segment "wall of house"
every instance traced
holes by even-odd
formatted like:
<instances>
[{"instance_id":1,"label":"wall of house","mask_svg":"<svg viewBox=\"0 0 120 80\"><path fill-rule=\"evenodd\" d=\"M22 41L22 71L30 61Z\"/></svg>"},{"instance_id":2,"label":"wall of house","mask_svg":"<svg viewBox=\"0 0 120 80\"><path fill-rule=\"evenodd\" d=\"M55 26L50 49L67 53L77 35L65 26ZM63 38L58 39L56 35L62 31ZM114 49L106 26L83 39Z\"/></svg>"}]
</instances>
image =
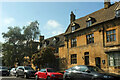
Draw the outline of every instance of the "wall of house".
<instances>
[{"instance_id":1,"label":"wall of house","mask_svg":"<svg viewBox=\"0 0 120 80\"><path fill-rule=\"evenodd\" d=\"M89 52L89 61L90 65L96 66L94 65L96 65L95 60L96 57L101 57L101 63L102 63L102 59L103 60L107 61L107 55L104 53L103 44L103 36L102 32L103 31L99 32L99 30L92 33L94 33L94 43L88 44L87 45L86 37L87 33L86 35L78 36L77 39L77 46L72 48L71 47L71 40L69 40L69 57L68 64L68 68L76 65L85 65L84 57L84 53L87 52ZM77 64L71 64L71 58L70 60L71 55L70 57L71 54L77 54ZM101 65L102 69L103 67L106 68L107 64L107 62L104 64L101 64Z\"/></svg>"}]
</instances>

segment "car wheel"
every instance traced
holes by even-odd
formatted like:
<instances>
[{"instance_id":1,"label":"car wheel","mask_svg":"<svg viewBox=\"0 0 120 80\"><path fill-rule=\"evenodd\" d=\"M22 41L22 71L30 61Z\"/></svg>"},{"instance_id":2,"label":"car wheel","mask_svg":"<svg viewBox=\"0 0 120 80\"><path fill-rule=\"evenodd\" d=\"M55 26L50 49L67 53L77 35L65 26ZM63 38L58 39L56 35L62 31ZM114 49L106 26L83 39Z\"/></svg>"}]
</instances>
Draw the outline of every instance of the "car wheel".
<instances>
[{"instance_id":1,"label":"car wheel","mask_svg":"<svg viewBox=\"0 0 120 80\"><path fill-rule=\"evenodd\" d=\"M27 74L25 72L24 77L25 78L29 78Z\"/></svg>"},{"instance_id":2,"label":"car wheel","mask_svg":"<svg viewBox=\"0 0 120 80\"><path fill-rule=\"evenodd\" d=\"M39 80L38 75L36 75L35 78L35 80Z\"/></svg>"},{"instance_id":3,"label":"car wheel","mask_svg":"<svg viewBox=\"0 0 120 80\"><path fill-rule=\"evenodd\" d=\"M50 76L48 76L46 80L51 80Z\"/></svg>"},{"instance_id":4,"label":"car wheel","mask_svg":"<svg viewBox=\"0 0 120 80\"><path fill-rule=\"evenodd\" d=\"M17 72L16 75L17 78L19 76Z\"/></svg>"}]
</instances>

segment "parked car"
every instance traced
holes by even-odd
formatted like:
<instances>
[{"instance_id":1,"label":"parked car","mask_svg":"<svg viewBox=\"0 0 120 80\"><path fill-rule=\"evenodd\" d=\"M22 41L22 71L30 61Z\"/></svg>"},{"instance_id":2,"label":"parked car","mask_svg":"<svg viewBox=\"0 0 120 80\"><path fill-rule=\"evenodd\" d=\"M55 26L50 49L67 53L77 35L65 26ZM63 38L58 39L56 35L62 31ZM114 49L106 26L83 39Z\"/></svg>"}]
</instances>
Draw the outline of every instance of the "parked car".
<instances>
[{"instance_id":1,"label":"parked car","mask_svg":"<svg viewBox=\"0 0 120 80\"><path fill-rule=\"evenodd\" d=\"M9 72L8 68L4 66L0 66L0 75L3 76L1 75L5 76L9 76Z\"/></svg>"},{"instance_id":2,"label":"parked car","mask_svg":"<svg viewBox=\"0 0 120 80\"><path fill-rule=\"evenodd\" d=\"M10 71L10 75L15 76L16 74L16 68L12 68Z\"/></svg>"},{"instance_id":3,"label":"parked car","mask_svg":"<svg viewBox=\"0 0 120 80\"><path fill-rule=\"evenodd\" d=\"M46 69L41 69L41 70L35 73L35 77L36 75L35 79L37 80L41 79L44 80L42 79L50 80L57 79L58 80L58 79L62 80L63 78L63 74L61 73L56 72L54 69L50 68L44 68Z\"/></svg>"},{"instance_id":4,"label":"parked car","mask_svg":"<svg viewBox=\"0 0 120 80\"><path fill-rule=\"evenodd\" d=\"M36 71L32 68L29 66L18 66L16 69L16 77L21 76L23 76L25 78L34 77L34 75Z\"/></svg>"},{"instance_id":5,"label":"parked car","mask_svg":"<svg viewBox=\"0 0 120 80\"><path fill-rule=\"evenodd\" d=\"M107 73L105 72L101 69L95 66L89 66L81 65L77 65L79 66L75 66L68 69L64 71L63 80L120 80L120 75L113 74L111 73Z\"/></svg>"}]
</instances>

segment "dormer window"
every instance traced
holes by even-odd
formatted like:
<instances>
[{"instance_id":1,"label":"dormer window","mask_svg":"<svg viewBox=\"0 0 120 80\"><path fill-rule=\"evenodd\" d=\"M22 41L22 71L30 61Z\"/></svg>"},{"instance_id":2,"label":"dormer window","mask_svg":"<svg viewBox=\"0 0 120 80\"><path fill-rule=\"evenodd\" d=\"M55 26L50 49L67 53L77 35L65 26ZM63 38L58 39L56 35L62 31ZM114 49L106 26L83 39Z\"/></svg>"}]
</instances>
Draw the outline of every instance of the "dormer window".
<instances>
[{"instance_id":1,"label":"dormer window","mask_svg":"<svg viewBox=\"0 0 120 80\"><path fill-rule=\"evenodd\" d=\"M76 23L72 22L72 26L71 29L73 33L76 29L75 24Z\"/></svg>"},{"instance_id":2,"label":"dormer window","mask_svg":"<svg viewBox=\"0 0 120 80\"><path fill-rule=\"evenodd\" d=\"M75 30L75 26L71 26L73 27L71 28L73 33Z\"/></svg>"},{"instance_id":3,"label":"dormer window","mask_svg":"<svg viewBox=\"0 0 120 80\"><path fill-rule=\"evenodd\" d=\"M120 9L116 11L116 17L120 17Z\"/></svg>"},{"instance_id":4,"label":"dormer window","mask_svg":"<svg viewBox=\"0 0 120 80\"><path fill-rule=\"evenodd\" d=\"M91 21L87 21L87 27L90 27L92 25L92 21L90 20Z\"/></svg>"},{"instance_id":5,"label":"dormer window","mask_svg":"<svg viewBox=\"0 0 120 80\"><path fill-rule=\"evenodd\" d=\"M92 26L92 24L96 22L96 19L92 17L89 16L86 21L86 27L88 27Z\"/></svg>"}]
</instances>

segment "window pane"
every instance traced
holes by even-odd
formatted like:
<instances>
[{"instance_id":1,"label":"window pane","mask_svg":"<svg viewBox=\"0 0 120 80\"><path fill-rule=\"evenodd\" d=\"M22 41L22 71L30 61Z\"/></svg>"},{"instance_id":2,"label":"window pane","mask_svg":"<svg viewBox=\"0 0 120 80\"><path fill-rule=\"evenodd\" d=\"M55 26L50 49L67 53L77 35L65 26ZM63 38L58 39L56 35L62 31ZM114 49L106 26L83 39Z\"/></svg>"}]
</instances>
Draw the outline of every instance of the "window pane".
<instances>
[{"instance_id":1,"label":"window pane","mask_svg":"<svg viewBox=\"0 0 120 80\"><path fill-rule=\"evenodd\" d=\"M87 40L87 44L92 43L94 43L94 34L88 34L90 35L86 35Z\"/></svg>"},{"instance_id":2,"label":"window pane","mask_svg":"<svg viewBox=\"0 0 120 80\"><path fill-rule=\"evenodd\" d=\"M76 54L72 54L71 57L71 64L77 64L77 55Z\"/></svg>"},{"instance_id":3,"label":"window pane","mask_svg":"<svg viewBox=\"0 0 120 80\"><path fill-rule=\"evenodd\" d=\"M106 34L107 38L106 36L107 39L107 42L116 41L116 31L114 30L109 30L111 31L107 31Z\"/></svg>"}]
</instances>

